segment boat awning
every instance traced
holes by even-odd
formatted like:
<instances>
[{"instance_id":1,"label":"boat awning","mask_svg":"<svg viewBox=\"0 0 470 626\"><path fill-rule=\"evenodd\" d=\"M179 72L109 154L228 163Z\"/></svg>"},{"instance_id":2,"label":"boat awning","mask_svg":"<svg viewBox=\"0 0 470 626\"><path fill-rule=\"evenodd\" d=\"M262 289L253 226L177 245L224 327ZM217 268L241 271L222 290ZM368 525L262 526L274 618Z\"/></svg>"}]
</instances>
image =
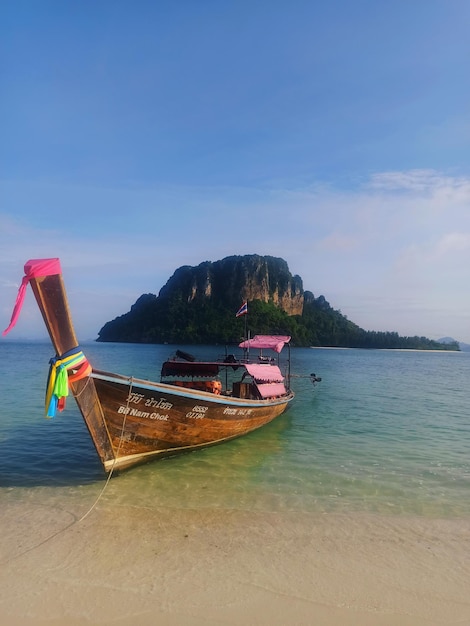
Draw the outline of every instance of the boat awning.
<instances>
[{"instance_id":1,"label":"boat awning","mask_svg":"<svg viewBox=\"0 0 470 626\"><path fill-rule=\"evenodd\" d=\"M256 386L258 389L262 398L273 398L285 395L286 391L285 387L283 383L268 383L264 384L257 384Z\"/></svg>"},{"instance_id":2,"label":"boat awning","mask_svg":"<svg viewBox=\"0 0 470 626\"><path fill-rule=\"evenodd\" d=\"M272 382L282 382L284 378L278 366L273 365L251 364L246 364L245 366L248 373L252 376L255 381L271 383Z\"/></svg>"},{"instance_id":3,"label":"boat awning","mask_svg":"<svg viewBox=\"0 0 470 626\"><path fill-rule=\"evenodd\" d=\"M241 348L266 349L270 349L276 351L274 352L280 353L283 348L285 344L289 342L291 338L290 336L270 335L255 335L253 338L246 340L239 344L240 349Z\"/></svg>"},{"instance_id":4,"label":"boat awning","mask_svg":"<svg viewBox=\"0 0 470 626\"><path fill-rule=\"evenodd\" d=\"M161 377L171 376L214 377L219 373L219 366L217 363L209 362L197 362L175 361L167 361L162 364Z\"/></svg>"}]
</instances>

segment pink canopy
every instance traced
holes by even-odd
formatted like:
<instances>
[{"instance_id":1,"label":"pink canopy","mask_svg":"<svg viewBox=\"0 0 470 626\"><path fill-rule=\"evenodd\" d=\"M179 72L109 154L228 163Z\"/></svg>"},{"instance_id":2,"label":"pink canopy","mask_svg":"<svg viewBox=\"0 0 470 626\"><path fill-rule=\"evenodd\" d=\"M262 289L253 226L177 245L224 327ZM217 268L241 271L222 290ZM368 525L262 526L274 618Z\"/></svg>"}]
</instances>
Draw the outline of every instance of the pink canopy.
<instances>
[{"instance_id":1,"label":"pink canopy","mask_svg":"<svg viewBox=\"0 0 470 626\"><path fill-rule=\"evenodd\" d=\"M34 259L27 262L24 267L25 274L20 285L10 323L7 329L4 330L2 334L5 335L15 326L21 310L25 296L27 285L31 278L60 274L61 270L60 263L58 258L53 258L49 259Z\"/></svg>"},{"instance_id":2,"label":"pink canopy","mask_svg":"<svg viewBox=\"0 0 470 626\"><path fill-rule=\"evenodd\" d=\"M264 382L282 382L284 378L278 366L273 365L253 364L246 364L246 369L255 381Z\"/></svg>"},{"instance_id":3,"label":"pink canopy","mask_svg":"<svg viewBox=\"0 0 470 626\"><path fill-rule=\"evenodd\" d=\"M269 349L273 350L279 354L283 348L285 344L289 342L291 338L290 336L268 335L255 335L253 338L246 340L239 344L239 347L243 348L264 349Z\"/></svg>"},{"instance_id":4,"label":"pink canopy","mask_svg":"<svg viewBox=\"0 0 470 626\"><path fill-rule=\"evenodd\" d=\"M285 395L286 391L284 383L268 383L266 384L258 384L256 385L259 391L262 398L274 398Z\"/></svg>"}]
</instances>

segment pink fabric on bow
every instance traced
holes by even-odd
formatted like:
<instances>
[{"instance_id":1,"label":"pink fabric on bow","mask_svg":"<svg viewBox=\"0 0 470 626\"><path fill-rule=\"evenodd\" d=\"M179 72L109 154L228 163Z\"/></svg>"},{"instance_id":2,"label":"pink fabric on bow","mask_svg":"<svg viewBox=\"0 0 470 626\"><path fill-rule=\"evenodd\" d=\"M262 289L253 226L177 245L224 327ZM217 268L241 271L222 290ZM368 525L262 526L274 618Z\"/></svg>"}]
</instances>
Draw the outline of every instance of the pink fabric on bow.
<instances>
[{"instance_id":1,"label":"pink fabric on bow","mask_svg":"<svg viewBox=\"0 0 470 626\"><path fill-rule=\"evenodd\" d=\"M20 285L10 323L7 329L4 330L2 334L4 336L14 327L17 321L24 301L27 285L31 278L60 274L61 272L60 262L58 258L54 258L50 259L35 259L27 261L24 267L25 274Z\"/></svg>"}]
</instances>

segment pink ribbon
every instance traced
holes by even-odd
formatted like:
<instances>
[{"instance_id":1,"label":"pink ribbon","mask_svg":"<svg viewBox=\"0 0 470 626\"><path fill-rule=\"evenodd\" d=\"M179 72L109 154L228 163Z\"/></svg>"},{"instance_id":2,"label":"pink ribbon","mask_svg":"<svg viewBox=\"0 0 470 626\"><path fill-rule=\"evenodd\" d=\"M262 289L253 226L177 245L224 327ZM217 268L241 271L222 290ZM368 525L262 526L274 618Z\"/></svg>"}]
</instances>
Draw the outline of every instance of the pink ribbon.
<instances>
[{"instance_id":1,"label":"pink ribbon","mask_svg":"<svg viewBox=\"0 0 470 626\"><path fill-rule=\"evenodd\" d=\"M60 263L58 258L54 258L50 259L43 259L29 260L24 267L25 274L20 285L10 323L7 329L4 330L2 334L4 336L14 327L18 319L24 300L28 283L32 278L58 274L61 273Z\"/></svg>"}]
</instances>

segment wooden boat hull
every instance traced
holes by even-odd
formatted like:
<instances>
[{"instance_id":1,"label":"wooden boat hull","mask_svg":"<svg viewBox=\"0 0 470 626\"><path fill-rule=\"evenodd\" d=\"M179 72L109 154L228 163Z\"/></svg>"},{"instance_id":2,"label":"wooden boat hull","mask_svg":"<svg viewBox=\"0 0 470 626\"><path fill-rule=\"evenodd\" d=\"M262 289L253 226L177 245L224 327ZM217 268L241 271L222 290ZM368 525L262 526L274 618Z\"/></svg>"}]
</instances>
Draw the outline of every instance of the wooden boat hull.
<instances>
[{"instance_id":1,"label":"wooden boat hull","mask_svg":"<svg viewBox=\"0 0 470 626\"><path fill-rule=\"evenodd\" d=\"M215 394L161 383L140 380L94 370L92 377L99 398L106 426L114 452L113 459L105 460L104 465L106 470L127 468L160 457L173 455L217 444L246 434L268 423L285 411L293 397L293 393L277 399L256 401Z\"/></svg>"}]
</instances>

